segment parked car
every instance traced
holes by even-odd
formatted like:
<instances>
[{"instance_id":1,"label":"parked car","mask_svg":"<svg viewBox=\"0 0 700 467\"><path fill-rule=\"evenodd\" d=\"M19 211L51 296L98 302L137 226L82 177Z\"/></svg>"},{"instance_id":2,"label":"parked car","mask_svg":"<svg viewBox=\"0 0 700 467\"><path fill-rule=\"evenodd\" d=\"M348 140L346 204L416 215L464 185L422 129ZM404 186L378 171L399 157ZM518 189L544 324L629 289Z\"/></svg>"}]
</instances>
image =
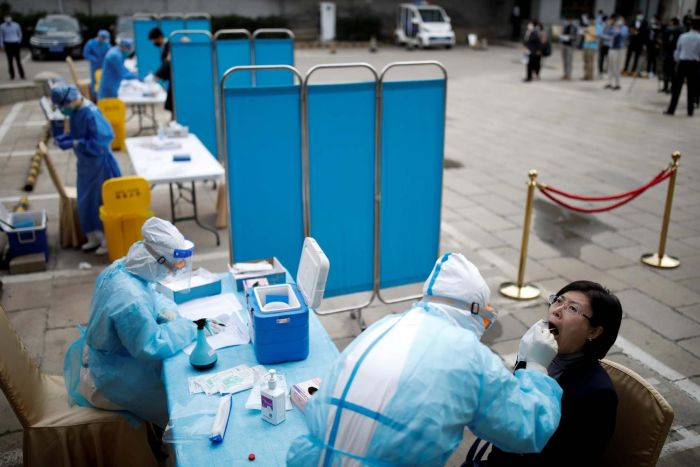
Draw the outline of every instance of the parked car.
<instances>
[{"instance_id":1,"label":"parked car","mask_svg":"<svg viewBox=\"0 0 700 467\"><path fill-rule=\"evenodd\" d=\"M116 23L112 28L113 36L115 43L118 43L121 38L127 38L134 39L133 24L133 16L119 16Z\"/></svg>"},{"instance_id":2,"label":"parked car","mask_svg":"<svg viewBox=\"0 0 700 467\"><path fill-rule=\"evenodd\" d=\"M455 35L451 25L450 18L441 6L424 4L418 5L405 3L398 6L396 21L395 40L398 45L405 44L408 48L418 47L422 48L436 46L443 46L450 48L455 45Z\"/></svg>"},{"instance_id":3,"label":"parked car","mask_svg":"<svg viewBox=\"0 0 700 467\"><path fill-rule=\"evenodd\" d=\"M43 58L55 56L60 57L70 56L77 59L82 57L83 37L83 29L79 23L74 17L67 15L48 15L39 19L33 30L29 41L32 58L34 60L39 60Z\"/></svg>"}]
</instances>

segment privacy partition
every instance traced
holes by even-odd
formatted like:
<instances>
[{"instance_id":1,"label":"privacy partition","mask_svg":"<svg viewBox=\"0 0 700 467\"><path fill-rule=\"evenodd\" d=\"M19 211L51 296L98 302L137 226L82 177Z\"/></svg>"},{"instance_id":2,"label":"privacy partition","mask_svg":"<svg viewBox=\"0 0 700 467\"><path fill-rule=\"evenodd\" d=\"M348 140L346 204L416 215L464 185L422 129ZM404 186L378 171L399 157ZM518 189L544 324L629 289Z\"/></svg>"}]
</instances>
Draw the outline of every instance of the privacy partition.
<instances>
[{"instance_id":1,"label":"privacy partition","mask_svg":"<svg viewBox=\"0 0 700 467\"><path fill-rule=\"evenodd\" d=\"M216 82L214 77L213 48L213 39L209 31L187 31L183 30L174 32L170 35L171 49L171 72L173 91L173 98L175 119L180 123L188 127L190 131L197 135L210 152L218 158L216 120L215 97Z\"/></svg>"},{"instance_id":2,"label":"privacy partition","mask_svg":"<svg viewBox=\"0 0 700 467\"><path fill-rule=\"evenodd\" d=\"M224 74L219 87L223 112L223 142L226 170L226 183L228 192L230 245L231 261L243 261L276 256L293 275L297 271L304 235L301 142L301 85L271 87L229 87L226 82L238 73L250 72L253 67L234 67ZM301 76L291 66L262 68L266 71L293 72L301 80Z\"/></svg>"},{"instance_id":3,"label":"privacy partition","mask_svg":"<svg viewBox=\"0 0 700 467\"><path fill-rule=\"evenodd\" d=\"M371 66L363 64L346 64L342 65L322 65L312 68L305 77L309 176L309 201L310 235L317 240L333 263L325 289L326 297L373 290L375 150L375 114L378 76ZM336 68L360 68L368 70L372 80L367 82L328 84L309 84L311 77L318 72Z\"/></svg>"},{"instance_id":4,"label":"privacy partition","mask_svg":"<svg viewBox=\"0 0 700 467\"><path fill-rule=\"evenodd\" d=\"M438 62L400 62L386 66L381 75L380 125L381 129L378 135L381 205L379 227L379 282L377 291L379 298L386 302L379 289L421 282L427 278L439 253L440 223L446 103L446 70ZM392 69L409 67L435 67L443 74L441 79L387 81L387 76Z\"/></svg>"},{"instance_id":5,"label":"privacy partition","mask_svg":"<svg viewBox=\"0 0 700 467\"><path fill-rule=\"evenodd\" d=\"M304 80L292 66L236 67L227 71L220 83L225 158L230 215L231 261L248 260L276 255L292 272L296 270L304 234L314 236L329 257L331 265L325 291L327 297L358 292L371 292L367 303L325 312L321 314L365 308L378 296L385 304L415 298L407 296L385 299L381 289L424 282L439 254L439 245L447 76L443 65L432 61L389 64L379 75L369 64L321 65L310 69ZM235 75L248 71L293 73L302 84L286 86L229 87L226 82ZM312 76L333 68L367 69L370 81L313 85ZM432 66L441 72L442 78L398 81L386 79L397 74L396 67Z\"/></svg>"}]
</instances>

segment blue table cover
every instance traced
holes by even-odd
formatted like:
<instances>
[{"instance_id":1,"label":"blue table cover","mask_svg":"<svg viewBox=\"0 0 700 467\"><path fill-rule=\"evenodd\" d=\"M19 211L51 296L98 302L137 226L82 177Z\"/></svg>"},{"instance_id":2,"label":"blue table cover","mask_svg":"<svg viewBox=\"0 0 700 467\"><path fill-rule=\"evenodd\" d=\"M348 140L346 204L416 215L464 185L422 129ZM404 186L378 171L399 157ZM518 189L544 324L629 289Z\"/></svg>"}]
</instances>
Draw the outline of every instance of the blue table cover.
<instances>
[{"instance_id":1,"label":"blue table cover","mask_svg":"<svg viewBox=\"0 0 700 467\"><path fill-rule=\"evenodd\" d=\"M286 420L279 425L274 426L262 420L259 411L248 410L244 407L251 390L232 395L232 408L224 441L219 444L211 444L206 435L200 440L174 444L177 466L205 466L209 467L247 464L249 454L253 453L256 457L254 464L258 466L285 465L287 452L292 441L297 437L307 433L307 426L302 412L296 408L286 413ZM219 394L208 396L202 393L189 396L187 377L218 372L242 364L252 367L258 364L251 344L218 349L218 363L207 372L197 372L189 365L189 356L181 352L163 362L163 376L170 416L176 410L178 416L205 412L215 413L218 407ZM316 377L323 378L339 352L315 314L309 312L310 353L306 360L266 366L275 369L286 377L288 386ZM222 277L222 293L236 292L231 275L225 273ZM173 428L174 437L178 437L178 425L175 421ZM240 302L245 305L245 299L242 293L236 293ZM288 283L292 281L288 274Z\"/></svg>"}]
</instances>

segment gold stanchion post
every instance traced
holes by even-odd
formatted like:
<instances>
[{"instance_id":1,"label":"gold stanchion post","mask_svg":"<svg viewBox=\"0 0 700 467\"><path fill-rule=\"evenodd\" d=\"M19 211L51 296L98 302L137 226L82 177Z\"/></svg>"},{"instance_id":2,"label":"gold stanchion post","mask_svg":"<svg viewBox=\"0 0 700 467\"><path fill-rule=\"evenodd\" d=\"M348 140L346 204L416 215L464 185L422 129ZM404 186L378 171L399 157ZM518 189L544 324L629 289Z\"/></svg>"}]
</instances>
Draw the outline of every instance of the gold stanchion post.
<instances>
[{"instance_id":1,"label":"gold stanchion post","mask_svg":"<svg viewBox=\"0 0 700 467\"><path fill-rule=\"evenodd\" d=\"M524 283L524 276L532 213L534 196L534 192L537 185L537 170L530 170L528 174L529 178L525 213L519 265L517 283L510 282L502 283L499 289L501 294L509 298L517 300L530 300L536 298L540 295L540 290L533 285Z\"/></svg>"},{"instance_id":2,"label":"gold stanchion post","mask_svg":"<svg viewBox=\"0 0 700 467\"><path fill-rule=\"evenodd\" d=\"M667 269L675 268L680 265L680 261L676 258L665 254L666 244L671 212L676 179L681 153L678 151L674 151L671 156L673 161L671 165L672 174L669 178L669 182L664 212L658 252L645 254L640 258L643 263L656 268Z\"/></svg>"}]
</instances>

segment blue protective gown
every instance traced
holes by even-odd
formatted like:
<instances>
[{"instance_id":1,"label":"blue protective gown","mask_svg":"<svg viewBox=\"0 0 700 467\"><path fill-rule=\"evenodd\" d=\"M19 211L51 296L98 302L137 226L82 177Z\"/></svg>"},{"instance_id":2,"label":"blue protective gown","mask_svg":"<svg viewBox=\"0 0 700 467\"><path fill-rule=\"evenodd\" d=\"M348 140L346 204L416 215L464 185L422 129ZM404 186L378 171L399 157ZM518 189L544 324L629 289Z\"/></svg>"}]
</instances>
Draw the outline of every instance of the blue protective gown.
<instances>
[{"instance_id":1,"label":"blue protective gown","mask_svg":"<svg viewBox=\"0 0 700 467\"><path fill-rule=\"evenodd\" d=\"M73 148L77 158L77 196L80 225L83 233L103 230L102 224L99 218L99 208L102 203L102 183L108 179L121 176L120 168L110 148L114 135L110 124L94 104L86 102L70 116L70 135L76 143Z\"/></svg>"},{"instance_id":2,"label":"blue protective gown","mask_svg":"<svg viewBox=\"0 0 700 467\"><path fill-rule=\"evenodd\" d=\"M141 418L165 427L167 420L167 404L165 391L161 378L162 360L175 354L193 341L197 332L194 323L179 316L173 321L159 322L158 315L165 310L176 311L177 305L155 290L153 285L128 272L122 259L114 262L98 276L91 306L90 316L85 333L69 347L65 357L64 374L69 395L78 405L89 406L85 396L79 390L83 348L87 345L87 365L96 386L109 401Z\"/></svg>"},{"instance_id":3,"label":"blue protective gown","mask_svg":"<svg viewBox=\"0 0 700 467\"><path fill-rule=\"evenodd\" d=\"M90 79L91 83L90 90L93 95L95 91L95 71L102 68L105 56L111 45L106 41L100 41L93 37L92 39L88 40L83 49L83 57L90 62Z\"/></svg>"},{"instance_id":4,"label":"blue protective gown","mask_svg":"<svg viewBox=\"0 0 700 467\"><path fill-rule=\"evenodd\" d=\"M440 310L444 306L420 302L406 313L386 317L363 332L338 358L307 405L305 412L309 433L294 440L287 454L288 466L345 465L427 465L442 466L461 442L465 426L476 435L507 451L534 452L543 448L559 423L562 391L554 379L533 370L519 370L513 375L497 356L481 343L473 332L450 322Z\"/></svg>"},{"instance_id":5,"label":"blue protective gown","mask_svg":"<svg viewBox=\"0 0 700 467\"><path fill-rule=\"evenodd\" d=\"M98 99L107 98L113 98L118 97L118 91L122 80L127 79L137 79L138 75L127 70L124 64L124 58L121 50L119 46L114 46L110 48L105 56L102 67L102 72L98 94Z\"/></svg>"}]
</instances>

